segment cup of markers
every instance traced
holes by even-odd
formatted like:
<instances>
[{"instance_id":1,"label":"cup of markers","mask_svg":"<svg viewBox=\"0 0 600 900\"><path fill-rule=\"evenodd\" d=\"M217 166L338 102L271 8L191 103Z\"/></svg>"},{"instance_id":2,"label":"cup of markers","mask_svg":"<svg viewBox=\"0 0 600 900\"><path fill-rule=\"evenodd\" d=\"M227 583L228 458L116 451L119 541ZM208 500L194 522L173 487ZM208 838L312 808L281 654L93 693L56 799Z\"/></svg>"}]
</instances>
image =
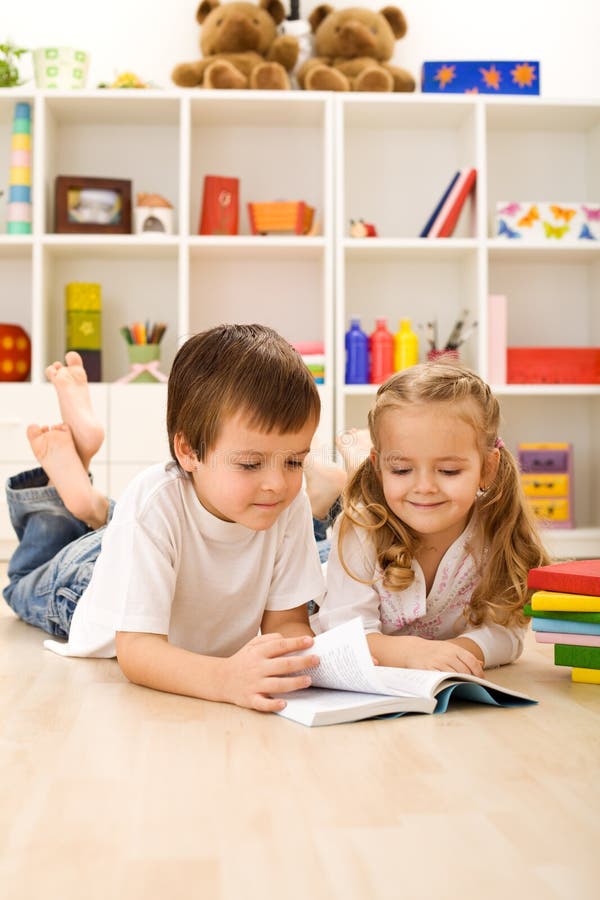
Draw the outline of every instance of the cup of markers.
<instances>
[{"instance_id":1,"label":"cup of markers","mask_svg":"<svg viewBox=\"0 0 600 900\"><path fill-rule=\"evenodd\" d=\"M122 326L119 331L126 341L130 367L129 372L116 383L138 383L167 382L167 376L159 370L160 360L160 344L167 327L165 323L153 323L147 322L135 322L130 326Z\"/></svg>"}]
</instances>

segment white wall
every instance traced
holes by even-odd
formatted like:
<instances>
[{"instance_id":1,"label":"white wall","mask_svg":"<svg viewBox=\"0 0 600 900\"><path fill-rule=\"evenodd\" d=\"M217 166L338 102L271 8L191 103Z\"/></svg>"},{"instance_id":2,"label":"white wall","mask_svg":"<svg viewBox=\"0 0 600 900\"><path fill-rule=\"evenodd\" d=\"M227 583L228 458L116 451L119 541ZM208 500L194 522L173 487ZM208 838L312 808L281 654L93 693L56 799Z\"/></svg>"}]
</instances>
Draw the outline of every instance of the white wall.
<instances>
[{"instance_id":1,"label":"white wall","mask_svg":"<svg viewBox=\"0 0 600 900\"><path fill-rule=\"evenodd\" d=\"M575 97L600 99L600 54L597 47L600 34L600 0L434 0L401 0L399 5L409 20L409 34L397 44L395 60L418 77L422 61L428 59L536 59L541 61L542 94L547 97ZM134 0L104 0L101 5L82 0L5 0L0 21L0 43L7 37L26 47L59 44L77 46L90 52L92 59L88 87L111 80L116 73L129 70L163 87L170 87L170 71L177 62L192 60L198 56L199 27L195 21L196 0L162 0L144 7ZM387 0L345 1L330 0L331 5L359 5L380 9ZM301 13L306 16L316 4L313 0L301 0ZM27 56L20 70L25 76L32 73Z\"/></svg>"}]
</instances>

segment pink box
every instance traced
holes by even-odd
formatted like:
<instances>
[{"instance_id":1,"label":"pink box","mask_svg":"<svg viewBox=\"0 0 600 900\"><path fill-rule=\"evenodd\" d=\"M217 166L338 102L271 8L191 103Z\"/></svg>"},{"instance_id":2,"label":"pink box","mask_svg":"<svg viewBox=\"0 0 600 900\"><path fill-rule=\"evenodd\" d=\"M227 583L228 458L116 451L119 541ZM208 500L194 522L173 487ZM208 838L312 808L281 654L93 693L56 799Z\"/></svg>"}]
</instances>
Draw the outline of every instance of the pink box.
<instances>
[{"instance_id":1,"label":"pink box","mask_svg":"<svg viewBox=\"0 0 600 900\"><path fill-rule=\"evenodd\" d=\"M507 296L491 294L488 298L488 383L493 384L505 384L507 379Z\"/></svg>"}]
</instances>

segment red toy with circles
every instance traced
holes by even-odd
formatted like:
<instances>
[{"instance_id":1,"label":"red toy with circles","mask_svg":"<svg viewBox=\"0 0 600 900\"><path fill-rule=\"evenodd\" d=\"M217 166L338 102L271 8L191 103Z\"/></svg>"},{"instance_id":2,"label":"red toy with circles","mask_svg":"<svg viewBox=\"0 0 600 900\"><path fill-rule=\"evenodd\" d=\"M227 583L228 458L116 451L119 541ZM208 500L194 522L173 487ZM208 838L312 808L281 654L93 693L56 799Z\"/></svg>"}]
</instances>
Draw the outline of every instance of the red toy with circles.
<instances>
[{"instance_id":1,"label":"red toy with circles","mask_svg":"<svg viewBox=\"0 0 600 900\"><path fill-rule=\"evenodd\" d=\"M29 337L23 328L18 325L5 323L0 323L0 382L25 381L30 373L31 365L31 345Z\"/></svg>"}]
</instances>

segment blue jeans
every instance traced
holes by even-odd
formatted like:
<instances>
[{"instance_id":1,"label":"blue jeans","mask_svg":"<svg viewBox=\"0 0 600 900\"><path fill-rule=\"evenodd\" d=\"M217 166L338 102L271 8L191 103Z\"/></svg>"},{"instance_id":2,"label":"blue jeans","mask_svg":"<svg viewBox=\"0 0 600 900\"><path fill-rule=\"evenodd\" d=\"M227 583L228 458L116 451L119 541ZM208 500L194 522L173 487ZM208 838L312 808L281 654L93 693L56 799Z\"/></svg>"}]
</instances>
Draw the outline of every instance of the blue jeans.
<instances>
[{"instance_id":1,"label":"blue jeans","mask_svg":"<svg viewBox=\"0 0 600 900\"><path fill-rule=\"evenodd\" d=\"M327 531L341 511L341 503L338 499L330 509L325 519L317 519L313 516L313 530L319 553L321 563L327 562L331 545L331 541L327 536Z\"/></svg>"},{"instance_id":2,"label":"blue jeans","mask_svg":"<svg viewBox=\"0 0 600 900\"><path fill-rule=\"evenodd\" d=\"M9 583L2 591L6 602L23 621L40 628L52 635L64 638L68 637L72 617L78 601L90 580L95 562L99 554L104 528L92 530L68 511L54 488L48 486L48 479L43 469L39 468L9 478L6 487L9 514L20 544L9 562L8 571ZM114 506L111 501L108 516L110 520Z\"/></svg>"}]
</instances>

